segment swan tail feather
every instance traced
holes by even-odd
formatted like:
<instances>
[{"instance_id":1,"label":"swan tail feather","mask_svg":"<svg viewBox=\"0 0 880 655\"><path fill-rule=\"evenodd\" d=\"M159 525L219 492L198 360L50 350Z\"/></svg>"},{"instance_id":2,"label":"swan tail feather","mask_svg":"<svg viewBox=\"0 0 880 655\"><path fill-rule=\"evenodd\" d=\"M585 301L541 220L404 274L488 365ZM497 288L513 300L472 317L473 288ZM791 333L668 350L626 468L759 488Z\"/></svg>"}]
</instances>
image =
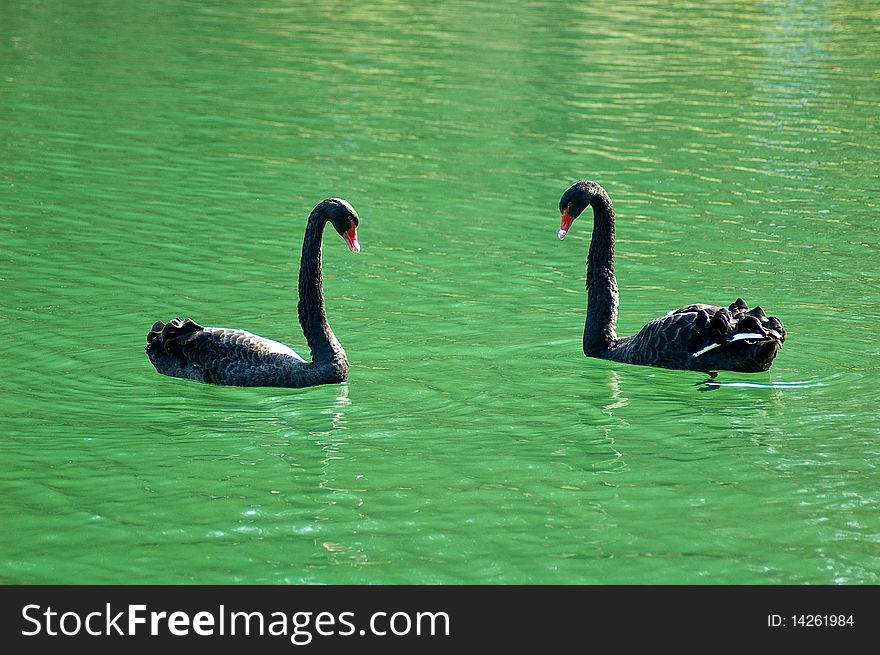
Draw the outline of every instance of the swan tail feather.
<instances>
[{"instance_id":1,"label":"swan tail feather","mask_svg":"<svg viewBox=\"0 0 880 655\"><path fill-rule=\"evenodd\" d=\"M178 317L166 323L162 321L156 321L151 328L147 335L147 352L152 355L166 354L174 356L180 354L182 347L205 328L188 317L182 320Z\"/></svg>"},{"instance_id":2,"label":"swan tail feather","mask_svg":"<svg viewBox=\"0 0 880 655\"><path fill-rule=\"evenodd\" d=\"M785 331L779 318L767 316L760 306L750 309L740 297L735 302L727 307L715 308L715 312L699 309L693 323L690 346L692 360L717 361L718 367L749 372L767 370L780 347L785 342Z\"/></svg>"}]
</instances>

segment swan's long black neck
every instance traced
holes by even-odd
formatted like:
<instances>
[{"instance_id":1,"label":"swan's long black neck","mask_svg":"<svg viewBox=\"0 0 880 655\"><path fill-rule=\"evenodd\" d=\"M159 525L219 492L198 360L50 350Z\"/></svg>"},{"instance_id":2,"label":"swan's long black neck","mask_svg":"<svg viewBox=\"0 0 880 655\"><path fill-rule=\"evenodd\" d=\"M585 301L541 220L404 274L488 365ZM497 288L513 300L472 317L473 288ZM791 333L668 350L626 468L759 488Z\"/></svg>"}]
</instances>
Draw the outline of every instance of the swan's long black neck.
<instances>
[{"instance_id":1,"label":"swan's long black neck","mask_svg":"<svg viewBox=\"0 0 880 655\"><path fill-rule=\"evenodd\" d=\"M588 302L583 341L584 354L588 356L606 356L609 350L615 345L616 339L615 331L618 305L618 290L614 270L614 212L611 200L607 193L601 186L591 184L590 193L592 197L591 203L594 214L594 223L587 263L587 276L586 283Z\"/></svg>"},{"instance_id":2,"label":"swan's long black neck","mask_svg":"<svg viewBox=\"0 0 880 655\"><path fill-rule=\"evenodd\" d=\"M328 368L337 373L347 374L348 363L343 349L333 332L327 320L323 292L322 265L322 238L327 219L324 208L318 206L309 216L303 243L299 277L299 292L298 315L302 330L312 354L313 363L323 368Z\"/></svg>"}]
</instances>

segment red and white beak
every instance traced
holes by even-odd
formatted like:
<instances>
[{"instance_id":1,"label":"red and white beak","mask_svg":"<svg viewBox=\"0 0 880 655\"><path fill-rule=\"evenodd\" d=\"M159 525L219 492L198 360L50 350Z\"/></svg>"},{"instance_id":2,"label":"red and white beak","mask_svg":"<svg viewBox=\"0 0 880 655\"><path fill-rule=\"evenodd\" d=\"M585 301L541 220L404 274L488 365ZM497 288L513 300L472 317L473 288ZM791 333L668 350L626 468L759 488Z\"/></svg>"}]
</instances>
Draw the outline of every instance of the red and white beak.
<instances>
[{"instance_id":1,"label":"red and white beak","mask_svg":"<svg viewBox=\"0 0 880 655\"><path fill-rule=\"evenodd\" d=\"M358 253L361 251L361 247L358 241L357 237L357 233L356 226L352 225L352 227L343 234L343 236L351 252Z\"/></svg>"},{"instance_id":2,"label":"red and white beak","mask_svg":"<svg viewBox=\"0 0 880 655\"><path fill-rule=\"evenodd\" d=\"M558 236L560 240L564 239L572 224L574 219L569 213L567 207L563 212L561 216L561 223L560 228L558 232Z\"/></svg>"}]
</instances>

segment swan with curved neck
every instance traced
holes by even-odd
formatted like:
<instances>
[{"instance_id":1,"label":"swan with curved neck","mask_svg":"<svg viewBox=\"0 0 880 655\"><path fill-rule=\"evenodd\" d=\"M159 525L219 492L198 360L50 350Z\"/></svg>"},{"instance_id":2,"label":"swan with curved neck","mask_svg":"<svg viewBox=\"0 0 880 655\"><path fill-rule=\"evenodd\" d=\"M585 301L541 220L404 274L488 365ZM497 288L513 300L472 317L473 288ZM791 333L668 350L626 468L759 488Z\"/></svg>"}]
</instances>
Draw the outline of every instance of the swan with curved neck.
<instances>
[{"instance_id":1,"label":"swan with curved neck","mask_svg":"<svg viewBox=\"0 0 880 655\"><path fill-rule=\"evenodd\" d=\"M611 199L603 187L593 181L579 181L566 190L559 203L561 221L558 237L563 240L574 222L587 207L593 207L593 229L587 263L587 311L583 339L584 355L627 363L675 369L695 370L710 373L720 370L740 372L760 372L768 370L785 338L785 330L778 318L766 316L759 306L750 311L741 297L727 307L704 304L693 304L670 312L665 316L651 321L637 334L626 337L616 337L616 326L618 303L618 289L614 271L615 216Z\"/></svg>"},{"instance_id":2,"label":"swan with curved neck","mask_svg":"<svg viewBox=\"0 0 880 655\"><path fill-rule=\"evenodd\" d=\"M349 364L345 353L327 321L322 286L322 238L325 226L329 222L344 239L352 252L360 252L360 245L357 238L358 215L347 201L333 197L318 204L309 216L303 240L298 289L299 293L298 314L301 327L312 354L312 361L306 361L285 344L238 329L204 327L189 319L173 319L168 324L158 320L148 332L146 353L158 372L166 375L225 385L246 386L304 387L345 382L348 376Z\"/></svg>"}]
</instances>

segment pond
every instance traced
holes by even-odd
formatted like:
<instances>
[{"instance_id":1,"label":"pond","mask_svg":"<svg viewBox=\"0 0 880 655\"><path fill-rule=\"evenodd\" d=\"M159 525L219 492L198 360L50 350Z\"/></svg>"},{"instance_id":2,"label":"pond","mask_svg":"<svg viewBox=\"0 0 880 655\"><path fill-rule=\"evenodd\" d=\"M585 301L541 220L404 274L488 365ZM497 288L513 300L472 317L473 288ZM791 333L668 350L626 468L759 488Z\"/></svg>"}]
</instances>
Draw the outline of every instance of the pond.
<instances>
[{"instance_id":1,"label":"pond","mask_svg":"<svg viewBox=\"0 0 880 655\"><path fill-rule=\"evenodd\" d=\"M880 576L878 256L879 48L875 4L820 1L619 3L611 13L595 2L226 2L76 3L48 0L0 5L0 361L0 521L0 581L11 583L342 583L879 584ZM586 359L581 352L589 223L582 219L560 243L558 201L564 189L583 178L605 186L617 211L618 332L627 335L674 308L696 302L728 305L740 296L783 320L789 337L768 373L706 375ZM151 323L185 315L203 324L243 328L308 352L296 318L296 282L306 217L320 199L346 198L361 216L359 256L330 232L323 243L327 315L352 364L348 384L300 389L222 387L157 375L143 351Z\"/></svg>"}]
</instances>

